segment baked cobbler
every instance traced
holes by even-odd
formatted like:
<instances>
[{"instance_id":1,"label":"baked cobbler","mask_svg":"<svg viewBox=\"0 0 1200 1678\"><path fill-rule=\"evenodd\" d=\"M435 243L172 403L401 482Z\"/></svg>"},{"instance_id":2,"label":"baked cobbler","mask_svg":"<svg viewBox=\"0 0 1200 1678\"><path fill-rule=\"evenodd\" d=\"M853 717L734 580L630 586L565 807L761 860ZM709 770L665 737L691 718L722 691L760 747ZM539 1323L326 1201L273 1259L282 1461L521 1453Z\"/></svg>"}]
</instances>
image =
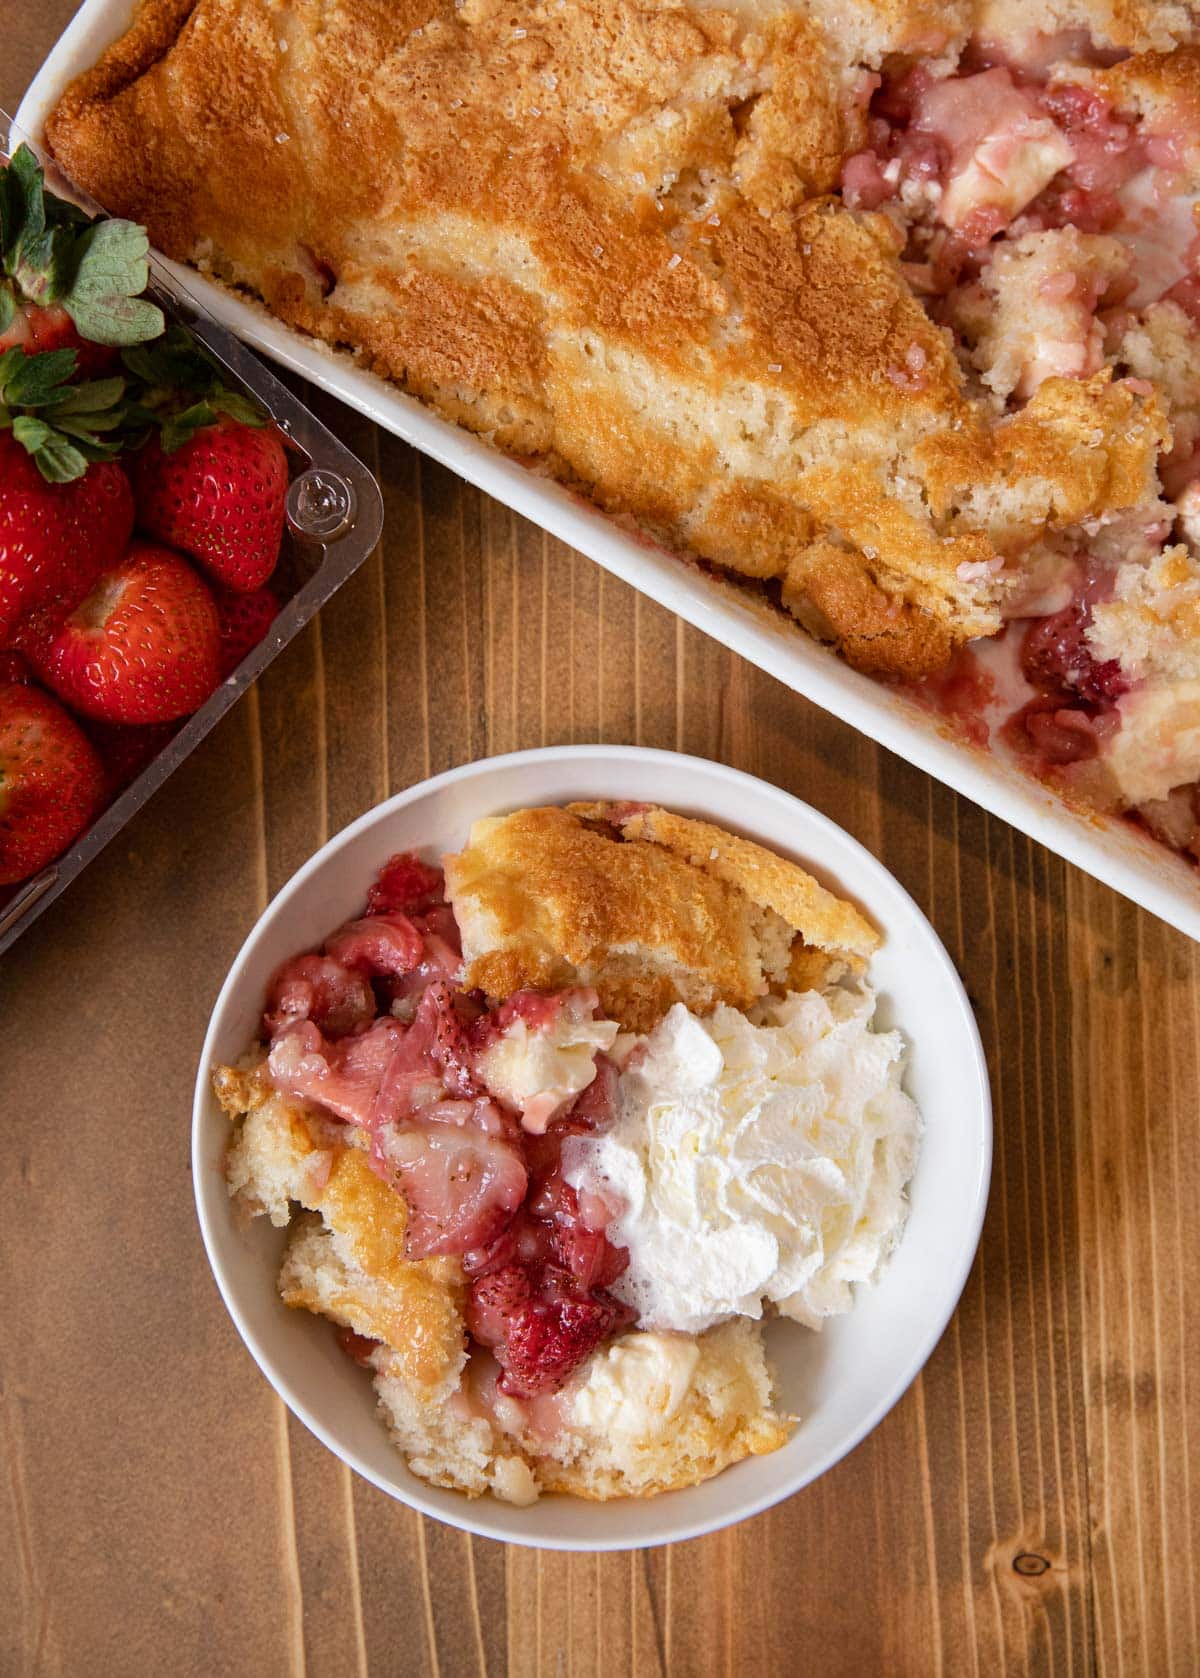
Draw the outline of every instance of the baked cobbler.
<instances>
[{"instance_id":1,"label":"baked cobbler","mask_svg":"<svg viewBox=\"0 0 1200 1678\"><path fill-rule=\"evenodd\" d=\"M876 1032L866 962L878 939L866 919L792 863L709 824L639 804L532 809L475 823L464 849L435 868L411 853L392 856L369 891L364 914L277 970L265 999L260 1044L236 1067L217 1068L214 1087L233 1124L227 1159L228 1190L242 1208L288 1230L278 1287L285 1304L331 1318L344 1350L371 1372L383 1420L414 1473L437 1484L525 1503L547 1489L606 1499L694 1485L744 1457L780 1448L797 1419L779 1412L761 1329L769 1314L817 1328L879 1274L902 1230L921 1120L901 1084L905 1049L898 1032Z\"/></svg>"},{"instance_id":2,"label":"baked cobbler","mask_svg":"<svg viewBox=\"0 0 1200 1678\"><path fill-rule=\"evenodd\" d=\"M127 33L69 88L46 128L66 171L116 213L145 220L158 247L259 298L283 320L344 349L507 451L581 489L612 514L762 595L861 668L902 683L1096 809L1133 812L1174 847L1200 854L1200 289L1194 205L1200 185L1200 7L1166 0L788 0L728 7L656 0L143 0Z\"/></svg>"}]
</instances>

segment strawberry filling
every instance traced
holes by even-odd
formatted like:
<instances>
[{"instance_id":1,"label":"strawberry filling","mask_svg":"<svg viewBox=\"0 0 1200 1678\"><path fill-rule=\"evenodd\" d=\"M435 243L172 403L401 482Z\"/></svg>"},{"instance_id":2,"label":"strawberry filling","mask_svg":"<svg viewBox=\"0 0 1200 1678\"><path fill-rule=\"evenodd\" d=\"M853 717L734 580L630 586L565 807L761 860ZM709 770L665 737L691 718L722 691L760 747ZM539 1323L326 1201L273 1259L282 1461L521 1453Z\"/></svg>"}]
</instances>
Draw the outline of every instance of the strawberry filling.
<instances>
[{"instance_id":1,"label":"strawberry filling","mask_svg":"<svg viewBox=\"0 0 1200 1678\"><path fill-rule=\"evenodd\" d=\"M397 911L409 914L428 910L440 901L442 893L442 879L439 871L429 866L411 853L397 853L386 862L368 892L367 915L391 913Z\"/></svg>"},{"instance_id":2,"label":"strawberry filling","mask_svg":"<svg viewBox=\"0 0 1200 1678\"><path fill-rule=\"evenodd\" d=\"M387 1017L376 1021L363 1035L329 1041L311 1020L286 1025L273 1039L267 1066L274 1085L281 1093L323 1106L338 1119L369 1129L383 1077L391 1057L402 1042L404 1027Z\"/></svg>"},{"instance_id":3,"label":"strawberry filling","mask_svg":"<svg viewBox=\"0 0 1200 1678\"><path fill-rule=\"evenodd\" d=\"M998 237L1069 227L1088 234L1111 232L1125 239L1144 274L1142 304L1163 295L1194 272L1190 202L1181 195L1180 146L1175 135L1159 132L1113 105L1100 91L1074 81L1049 81L1049 62L1009 63L975 53L976 68L937 79L921 64L885 78L869 102L868 147L844 160L841 179L844 201L854 209L872 210L894 205L906 224L905 266L917 290L937 297L974 278ZM1168 202L1180 207L1178 217L1163 218ZM1077 54L1100 64L1105 54Z\"/></svg>"},{"instance_id":4,"label":"strawberry filling","mask_svg":"<svg viewBox=\"0 0 1200 1678\"><path fill-rule=\"evenodd\" d=\"M1112 705L1129 687L1116 660L1096 661L1087 642L1086 633L1092 621L1092 606L1096 598L1095 591L1086 591L1057 613L1030 622L1021 649L1021 668L1030 684L1047 696L1071 703L1081 702L1097 708Z\"/></svg>"},{"instance_id":5,"label":"strawberry filling","mask_svg":"<svg viewBox=\"0 0 1200 1678\"><path fill-rule=\"evenodd\" d=\"M566 1137L610 1122L617 1088L617 1069L604 1053L596 1053L594 1077L560 1107L541 1135L525 1129L518 1111L488 1089L482 1070L484 1053L518 1020L529 1034L549 1033L563 1022L591 1016L597 1002L593 992L518 993L494 1008L457 983L461 947L452 912L442 899L441 873L408 854L389 858L368 895L367 914L334 932L321 949L285 961L270 983L262 1025L274 1087L368 1133L371 1167L404 1199L407 1208L406 1249L411 1259L456 1255L470 1280L467 1324L478 1345L496 1356L500 1391L523 1400L554 1392L601 1342L633 1317L607 1290L625 1269L628 1255L604 1234L613 1210L590 1197L585 1205L561 1175L561 1148Z\"/></svg>"},{"instance_id":6,"label":"strawberry filling","mask_svg":"<svg viewBox=\"0 0 1200 1678\"><path fill-rule=\"evenodd\" d=\"M1130 688L1117 660L1097 661L1086 639L1094 603L1102 593L1094 583L1058 612L1030 622L1021 641L1019 666L1036 695L1005 721L1000 734L1011 749L1045 769L1062 767L1097 757L1105 737L1120 725L1115 703Z\"/></svg>"},{"instance_id":7,"label":"strawberry filling","mask_svg":"<svg viewBox=\"0 0 1200 1678\"><path fill-rule=\"evenodd\" d=\"M1106 597L1112 580L1100 574L1089 575L1076 564L1074 589L1065 604L1043 616L1011 621L1002 635L982 646L962 646L944 672L923 681L913 690L920 701L951 721L959 733L981 747L998 742L1036 773L1052 778L1055 772L1098 756L1120 724L1118 702L1131 686L1117 660L1098 660L1088 641L1093 605Z\"/></svg>"},{"instance_id":8,"label":"strawberry filling","mask_svg":"<svg viewBox=\"0 0 1200 1678\"><path fill-rule=\"evenodd\" d=\"M311 1019L327 1036L341 1037L366 1028L376 1014L375 998L368 980L362 975L328 956L310 955L290 959L277 972L271 984L264 1020L267 1035L273 1037L289 1024Z\"/></svg>"},{"instance_id":9,"label":"strawberry filling","mask_svg":"<svg viewBox=\"0 0 1200 1678\"><path fill-rule=\"evenodd\" d=\"M1179 333L1178 321L1144 313L1166 299L1200 330L1200 239L1196 231L1194 115L1183 99L1160 100L1145 114L1094 74L1128 55L1100 50L1080 32L1030 37L1018 54L975 41L950 76L898 60L881 77L867 105L866 147L842 163L842 195L851 209L883 211L899 231L902 270L932 319L954 337L968 390L1013 411L1031 400L1049 379L1133 375L1159 354L1157 333ZM1128 558L1120 550L1119 527L1073 532L1075 578L1053 593L1034 585L1057 557L1052 550L1005 563L1007 632L961 649L941 673L918 684L915 694L977 745L997 744L1044 778L1063 781L1071 767L1114 752L1130 681L1117 659L1100 660L1090 648L1092 609L1122 567L1175 537L1196 551L1200 538L1200 447L1181 397L1185 411L1139 526L1130 510ZM1143 817L1155 833L1193 832L1190 801ZM1116 782L1089 770L1074 781L1120 800L1124 783L1115 769ZM1148 375L1123 381L1140 397L1155 392Z\"/></svg>"}]
</instances>

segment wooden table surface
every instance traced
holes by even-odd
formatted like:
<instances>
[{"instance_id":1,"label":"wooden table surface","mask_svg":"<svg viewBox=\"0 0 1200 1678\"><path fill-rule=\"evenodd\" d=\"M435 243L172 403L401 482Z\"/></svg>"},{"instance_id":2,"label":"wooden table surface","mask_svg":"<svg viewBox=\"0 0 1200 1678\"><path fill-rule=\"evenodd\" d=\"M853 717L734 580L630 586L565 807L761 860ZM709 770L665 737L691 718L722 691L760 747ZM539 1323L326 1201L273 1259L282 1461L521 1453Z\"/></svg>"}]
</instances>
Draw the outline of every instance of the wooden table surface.
<instances>
[{"instance_id":1,"label":"wooden table surface","mask_svg":"<svg viewBox=\"0 0 1200 1678\"><path fill-rule=\"evenodd\" d=\"M382 547L199 750L4 962L0 980L0 1400L0 1674L345 1674L680 1675L1191 1674L1200 1669L1200 1266L1195 1235L1200 1183L1197 946L815 708L346 409L317 398L316 409L380 475L388 508ZM427 1522L353 1477L283 1409L241 1345L210 1278L193 1216L188 1143L191 1088L208 1013L229 961L266 899L324 839L377 800L431 773L490 753L554 742L601 740L678 748L735 764L810 799L874 850L924 906L964 975L988 1050L996 1105L995 1176L982 1246L960 1309L922 1377L866 1443L810 1489L742 1527L675 1548L594 1558L508 1548ZM11 109L72 10L71 0L5 0L0 103Z\"/></svg>"}]
</instances>

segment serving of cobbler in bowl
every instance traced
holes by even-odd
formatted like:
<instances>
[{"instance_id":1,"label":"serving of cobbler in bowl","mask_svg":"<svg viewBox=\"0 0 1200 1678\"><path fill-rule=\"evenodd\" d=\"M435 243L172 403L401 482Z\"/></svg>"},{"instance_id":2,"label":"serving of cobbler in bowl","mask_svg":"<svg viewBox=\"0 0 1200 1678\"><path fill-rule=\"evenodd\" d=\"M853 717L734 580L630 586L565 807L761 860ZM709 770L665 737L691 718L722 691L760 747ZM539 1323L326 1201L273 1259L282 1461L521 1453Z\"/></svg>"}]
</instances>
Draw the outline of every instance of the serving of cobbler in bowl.
<instances>
[{"instance_id":1,"label":"serving of cobbler in bowl","mask_svg":"<svg viewBox=\"0 0 1200 1678\"><path fill-rule=\"evenodd\" d=\"M251 1350L288 1402L336 1451L387 1490L462 1526L525 1541L598 1547L655 1542L736 1518L797 1488L853 1444L908 1383L946 1322L973 1253L987 1187L987 1081L969 1008L932 930L877 863L807 807L734 771L663 753L561 748L471 765L379 807L319 853L277 899L248 940L216 1007L197 1090L195 1157L201 1224L220 1287Z\"/></svg>"}]
</instances>

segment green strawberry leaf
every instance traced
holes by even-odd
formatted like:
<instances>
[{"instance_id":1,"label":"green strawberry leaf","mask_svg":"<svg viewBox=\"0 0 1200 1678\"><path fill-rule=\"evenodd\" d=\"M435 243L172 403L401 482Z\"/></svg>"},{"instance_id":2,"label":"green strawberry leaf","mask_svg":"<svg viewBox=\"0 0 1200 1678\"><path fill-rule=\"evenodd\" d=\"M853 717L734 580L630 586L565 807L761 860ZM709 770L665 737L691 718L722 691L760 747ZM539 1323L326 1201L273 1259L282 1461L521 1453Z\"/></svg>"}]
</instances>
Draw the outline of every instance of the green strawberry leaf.
<instances>
[{"instance_id":1,"label":"green strawberry leaf","mask_svg":"<svg viewBox=\"0 0 1200 1678\"><path fill-rule=\"evenodd\" d=\"M0 356L0 394L9 405L20 407L41 407L56 399L62 387L76 371L77 355L72 348L27 355L17 346Z\"/></svg>"},{"instance_id":2,"label":"green strawberry leaf","mask_svg":"<svg viewBox=\"0 0 1200 1678\"><path fill-rule=\"evenodd\" d=\"M123 346L135 344L162 333L165 322L160 309L139 295L148 284L148 239L144 229L131 222L117 219L97 221L75 239L72 254L73 269L59 299L82 336L96 343Z\"/></svg>"},{"instance_id":3,"label":"green strawberry leaf","mask_svg":"<svg viewBox=\"0 0 1200 1678\"><path fill-rule=\"evenodd\" d=\"M80 477L86 472L88 463L85 454L71 442L41 420L31 416L21 415L14 419L12 427L13 435L35 461L43 478L50 482L68 482Z\"/></svg>"},{"instance_id":4,"label":"green strawberry leaf","mask_svg":"<svg viewBox=\"0 0 1200 1678\"><path fill-rule=\"evenodd\" d=\"M44 211L47 226L62 227L87 227L94 218L76 204L53 193L49 193L44 195Z\"/></svg>"},{"instance_id":5,"label":"green strawberry leaf","mask_svg":"<svg viewBox=\"0 0 1200 1678\"><path fill-rule=\"evenodd\" d=\"M11 291L6 284L0 281L0 335L8 331L16 315L16 304Z\"/></svg>"},{"instance_id":6,"label":"green strawberry leaf","mask_svg":"<svg viewBox=\"0 0 1200 1678\"><path fill-rule=\"evenodd\" d=\"M269 417L244 395L222 384L223 368L187 329L173 324L160 339L123 350L122 363L139 385L126 411L131 417L136 409L141 422L160 427L163 452L172 453L202 429L215 424L223 413L245 425L260 426L269 423Z\"/></svg>"},{"instance_id":7,"label":"green strawberry leaf","mask_svg":"<svg viewBox=\"0 0 1200 1678\"><path fill-rule=\"evenodd\" d=\"M0 354L0 430L9 428L33 458L43 476L52 482L65 482L82 475L90 461L112 459L129 446L141 419L129 422L124 401L125 380L119 376L76 384L66 382L75 370L76 356L72 349L25 356L20 347ZM136 441L142 441L144 432L139 431Z\"/></svg>"},{"instance_id":8,"label":"green strawberry leaf","mask_svg":"<svg viewBox=\"0 0 1200 1678\"><path fill-rule=\"evenodd\" d=\"M52 429L75 440L89 458L112 458L125 447L125 439L123 434L110 438L101 435L105 430L117 430L121 424L121 415L104 416L96 423L71 416L62 417L54 415Z\"/></svg>"},{"instance_id":9,"label":"green strawberry leaf","mask_svg":"<svg viewBox=\"0 0 1200 1678\"><path fill-rule=\"evenodd\" d=\"M45 419L57 428L74 436L99 439L99 434L119 430L124 423L124 413L120 408L94 414L74 414L55 407L38 416Z\"/></svg>"},{"instance_id":10,"label":"green strawberry leaf","mask_svg":"<svg viewBox=\"0 0 1200 1678\"><path fill-rule=\"evenodd\" d=\"M217 414L207 402L201 401L182 411L163 420L161 426L160 445L163 452L167 454L175 452L186 443L200 430L216 423Z\"/></svg>"},{"instance_id":11,"label":"green strawberry leaf","mask_svg":"<svg viewBox=\"0 0 1200 1678\"><path fill-rule=\"evenodd\" d=\"M124 393L125 380L118 375L107 379L93 380L74 385L67 385L54 403L55 414L74 414L94 416L102 410L113 409Z\"/></svg>"},{"instance_id":12,"label":"green strawberry leaf","mask_svg":"<svg viewBox=\"0 0 1200 1678\"><path fill-rule=\"evenodd\" d=\"M220 369L190 332L182 326L172 324L162 336L153 342L140 344L122 352L123 365L148 387L155 389L170 387L181 392L196 393L207 391L219 377Z\"/></svg>"},{"instance_id":13,"label":"green strawberry leaf","mask_svg":"<svg viewBox=\"0 0 1200 1678\"><path fill-rule=\"evenodd\" d=\"M157 306L143 298L110 296L81 303L70 294L59 299L82 337L98 344L116 346L139 342L157 335L162 329L164 317Z\"/></svg>"},{"instance_id":14,"label":"green strawberry leaf","mask_svg":"<svg viewBox=\"0 0 1200 1678\"><path fill-rule=\"evenodd\" d=\"M42 169L30 148L22 143L13 155L9 164L0 174L0 253L6 273L13 273L23 245L29 240L36 240L44 232L46 224Z\"/></svg>"},{"instance_id":15,"label":"green strawberry leaf","mask_svg":"<svg viewBox=\"0 0 1200 1678\"><path fill-rule=\"evenodd\" d=\"M255 427L261 427L267 423L266 416L245 396L224 387L219 387L209 398L210 405L219 412L225 414L243 424Z\"/></svg>"},{"instance_id":16,"label":"green strawberry leaf","mask_svg":"<svg viewBox=\"0 0 1200 1678\"><path fill-rule=\"evenodd\" d=\"M61 293L64 283L64 266L69 261L70 231L50 228L33 237L26 236L21 242L11 271L22 299L44 307L54 303Z\"/></svg>"}]
</instances>

